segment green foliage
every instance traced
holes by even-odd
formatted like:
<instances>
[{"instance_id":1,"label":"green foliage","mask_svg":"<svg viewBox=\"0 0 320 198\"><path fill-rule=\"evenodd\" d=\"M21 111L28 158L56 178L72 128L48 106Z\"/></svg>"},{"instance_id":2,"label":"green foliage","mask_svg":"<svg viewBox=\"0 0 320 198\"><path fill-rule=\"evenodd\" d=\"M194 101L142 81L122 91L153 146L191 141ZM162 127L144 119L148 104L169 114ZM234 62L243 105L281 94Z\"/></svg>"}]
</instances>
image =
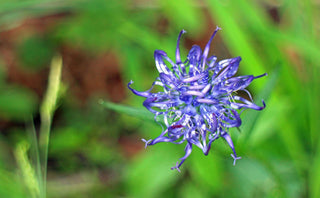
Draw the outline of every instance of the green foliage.
<instances>
[{"instance_id":1,"label":"green foliage","mask_svg":"<svg viewBox=\"0 0 320 198\"><path fill-rule=\"evenodd\" d=\"M159 148L153 149L148 152L136 157L133 163L129 165L127 171L124 172L124 176L126 183L126 187L127 193L133 197L162 197L161 194L166 190L172 187L179 178L179 173L172 171L168 171L170 167L174 165L176 160L179 156L173 150L175 149L173 145L164 145Z\"/></svg>"},{"instance_id":2,"label":"green foliage","mask_svg":"<svg viewBox=\"0 0 320 198\"><path fill-rule=\"evenodd\" d=\"M185 29L191 32L198 32L202 30L205 23L207 22L200 9L201 8L195 8L195 5L196 1L192 0L180 0L172 1L168 0L164 0L159 2L162 7L163 10L165 15L170 17L170 23L173 23L173 26L175 26L181 29ZM181 22L181 21L183 21L183 26Z\"/></svg>"},{"instance_id":3,"label":"green foliage","mask_svg":"<svg viewBox=\"0 0 320 198\"><path fill-rule=\"evenodd\" d=\"M144 143L140 139L155 138L161 131L161 127L155 123L153 115L142 107L142 100L128 92L122 104L113 103L102 97L94 98L82 105L62 77L63 85L56 79L47 79L57 83L49 87L41 105L35 94L29 89L9 82L11 54L1 47L6 42L1 42L0 87L0 197L16 197L37 196L37 189L44 189L43 174L39 169L46 161L46 156L41 156L41 165L39 159L39 149L48 148L49 160L48 197L226 197L309 197L316 198L320 196L320 125L318 121L320 109L319 67L320 63L319 21L320 17L318 6L314 1L276 1L232 0L228 1L208 0L200 3L192 0L182 1L119 1L115 0L69 1L12 1L6 0L0 2L0 32L19 26L24 20L52 14L64 16L45 34L34 34L29 30L25 30L28 36L16 43L17 59L25 66L24 70L36 72L47 65L55 53L65 46L84 51L91 58L109 51L115 53L121 65L123 88L132 79L134 88L145 91L157 75L153 60L153 50L160 49L166 51L169 57L174 58L177 35L182 28L189 32L183 36L181 46L182 54L186 54L183 43L193 44L218 25L222 30L218 35L226 46L215 45L210 53L214 54L227 49L225 56L242 56L239 73L259 75L266 72L269 76L255 81L249 88L258 104L265 98L267 107L263 112L248 111L241 114L243 124L238 131L230 131L237 151L242 157L234 168L226 142L219 140L214 144L208 156L204 156L198 148L194 149L179 173L170 169L183 154L183 145L160 144L143 150ZM43 143L39 148L37 142L44 130ZM60 92L62 87L69 87L62 96ZM66 67L63 74L70 75ZM29 140L23 132L30 135ZM47 127L39 129L42 124ZM39 119L38 106L41 114Z\"/></svg>"},{"instance_id":4,"label":"green foliage","mask_svg":"<svg viewBox=\"0 0 320 198\"><path fill-rule=\"evenodd\" d=\"M26 88L15 86L7 86L0 89L0 115L2 118L15 120L22 121L26 119L35 113L37 105L37 100L35 96L31 91Z\"/></svg>"},{"instance_id":5,"label":"green foliage","mask_svg":"<svg viewBox=\"0 0 320 198\"><path fill-rule=\"evenodd\" d=\"M91 1L86 1L82 2L77 6L75 11L80 14L76 17L75 17L66 23L62 28L58 30L58 36L62 37L70 42L75 42L86 48L90 48L91 50L108 49L114 46L118 39L119 29L126 20L126 14L124 10L125 1L118 1L112 0L108 1L98 0Z\"/></svg>"},{"instance_id":6,"label":"green foliage","mask_svg":"<svg viewBox=\"0 0 320 198\"><path fill-rule=\"evenodd\" d=\"M1 184L0 192L0 196L2 197L6 197L19 198L24 197L28 194L27 193L24 188L23 183L21 180L21 179L18 174L13 173L6 170L0 169L0 186Z\"/></svg>"},{"instance_id":7,"label":"green foliage","mask_svg":"<svg viewBox=\"0 0 320 198\"><path fill-rule=\"evenodd\" d=\"M195 149L190 157L191 159L191 166L189 167L191 176L192 176L192 180L194 184L197 184L196 188L198 193L201 194L200 192L206 192L209 194L214 194L219 192L224 189L223 188L225 182L225 177L224 173L225 169L223 165L223 161L220 158L223 156L219 156L215 153L216 152L216 148L217 147L213 146L214 152L212 152L207 156L205 157L204 158L203 154L199 149Z\"/></svg>"},{"instance_id":8,"label":"green foliage","mask_svg":"<svg viewBox=\"0 0 320 198\"><path fill-rule=\"evenodd\" d=\"M35 70L40 69L49 64L55 52L54 45L51 41L45 38L42 38L38 36L34 36L36 37L32 37L28 38L22 42L18 48L19 59L21 60L23 65L31 70Z\"/></svg>"},{"instance_id":9,"label":"green foliage","mask_svg":"<svg viewBox=\"0 0 320 198\"><path fill-rule=\"evenodd\" d=\"M29 144L26 142L19 142L15 151L15 157L19 166L21 173L22 177L24 180L25 185L27 188L29 192L31 197L35 197L33 198L39 197L40 193L40 186L39 181L36 175L36 171L33 169L32 165L29 160L28 157L27 153L29 149Z\"/></svg>"}]
</instances>

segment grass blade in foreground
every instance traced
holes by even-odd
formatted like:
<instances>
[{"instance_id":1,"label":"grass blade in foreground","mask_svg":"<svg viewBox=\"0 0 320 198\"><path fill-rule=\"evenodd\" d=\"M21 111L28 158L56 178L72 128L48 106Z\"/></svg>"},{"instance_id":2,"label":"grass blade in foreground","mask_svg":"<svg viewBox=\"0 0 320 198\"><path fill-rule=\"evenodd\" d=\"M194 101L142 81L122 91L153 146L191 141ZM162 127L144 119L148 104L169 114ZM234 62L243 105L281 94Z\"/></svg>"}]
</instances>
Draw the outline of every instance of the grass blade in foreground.
<instances>
[{"instance_id":1,"label":"grass blade in foreground","mask_svg":"<svg viewBox=\"0 0 320 198\"><path fill-rule=\"evenodd\" d=\"M61 81L62 59L59 55L58 57L53 58L50 69L50 73L49 75L47 92L45 94L43 102L41 105L40 110L41 121L40 134L39 142L40 152L40 162L42 166L43 186L41 192L41 197L46 197L46 178L47 166L48 150L50 134L51 125L54 112L56 110L56 106L58 98L58 94L60 87Z\"/></svg>"},{"instance_id":2,"label":"grass blade in foreground","mask_svg":"<svg viewBox=\"0 0 320 198\"><path fill-rule=\"evenodd\" d=\"M242 130L245 133L241 136L241 140L244 142L241 144L246 144L246 142L248 142L252 131L254 126L255 126L258 119L261 115L260 113L253 111L249 111L251 112L247 112L247 114L244 120L245 120ZM260 101L263 99L265 100L269 100L268 99L272 93L279 77L279 67L275 67L277 68L270 74L268 74L268 81L267 83L260 93L255 99L255 100Z\"/></svg>"}]
</instances>

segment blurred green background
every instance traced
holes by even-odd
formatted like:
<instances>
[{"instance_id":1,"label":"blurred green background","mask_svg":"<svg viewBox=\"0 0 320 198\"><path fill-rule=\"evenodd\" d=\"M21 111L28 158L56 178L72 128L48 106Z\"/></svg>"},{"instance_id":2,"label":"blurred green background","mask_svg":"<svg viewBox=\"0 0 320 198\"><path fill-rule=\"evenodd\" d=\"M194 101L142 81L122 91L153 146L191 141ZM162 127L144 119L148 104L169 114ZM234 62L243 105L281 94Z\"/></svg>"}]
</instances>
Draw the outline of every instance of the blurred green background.
<instances>
[{"instance_id":1,"label":"blurred green background","mask_svg":"<svg viewBox=\"0 0 320 198\"><path fill-rule=\"evenodd\" d=\"M1 0L0 5L0 197L44 197L45 184L48 197L66 198L105 197L152 198L169 197L199 198L224 197L320 197L320 137L319 108L320 94L319 85L320 49L319 0L202 0L160 0L156 1L138 0L68 0L32 0ZM233 167L230 148L220 139L214 143L208 156L204 156L199 149L194 148L192 153L181 168L181 173L169 170L184 153L184 145L174 145L163 143L145 149L141 138L150 139L160 134L161 128L151 120L142 108L143 99L128 92L126 85L131 79L135 82L134 87L138 90L147 90L158 74L154 65L153 53L156 48L166 51L170 58L174 58L176 40L180 30L185 29L188 33L183 35L181 46L184 58L193 44L198 44L203 48L217 25L222 28L214 39L210 53L221 59L238 56L243 57L238 74L244 75L268 73L267 77L254 81L249 88L257 105L264 98L268 107L261 112L247 111L241 115L243 123L239 130L230 131L238 153L243 158Z\"/></svg>"}]
</instances>

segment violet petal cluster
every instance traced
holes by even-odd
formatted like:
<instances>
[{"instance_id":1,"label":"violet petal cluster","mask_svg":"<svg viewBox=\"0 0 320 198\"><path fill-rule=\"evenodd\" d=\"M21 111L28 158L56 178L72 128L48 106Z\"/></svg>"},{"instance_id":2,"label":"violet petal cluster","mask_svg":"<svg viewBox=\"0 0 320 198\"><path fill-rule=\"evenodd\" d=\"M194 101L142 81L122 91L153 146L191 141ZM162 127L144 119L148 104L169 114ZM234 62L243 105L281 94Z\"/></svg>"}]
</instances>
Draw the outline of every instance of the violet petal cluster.
<instances>
[{"instance_id":1,"label":"violet petal cluster","mask_svg":"<svg viewBox=\"0 0 320 198\"><path fill-rule=\"evenodd\" d=\"M130 87L133 81L128 83L128 87L134 94L146 98L143 104L147 109L155 115L155 122L161 120L165 125L161 134L156 138L152 140L144 140L146 147L161 142L170 142L176 144L180 144L186 141L185 154L172 169L176 169L180 172L179 168L190 154L194 145L198 147L207 155L213 142L221 137L226 140L233 152L231 155L234 160L233 164L235 165L236 160L241 158L237 156L231 137L228 132L231 127L239 127L241 124L240 114L246 109L263 110L266 104L262 101L263 106L258 106L252 102L252 96L246 88L254 79L262 77L268 74L263 74L259 76L248 75L234 77L238 69L242 57L237 57L218 61L216 56L208 56L210 45L215 35L220 28L218 26L206 45L203 52L198 45L194 45L189 52L185 61L181 61L179 45L180 39L185 32L183 29L180 33L177 42L175 62L170 59L164 51L158 50L154 52L155 63L159 74L149 90L142 92L136 90ZM163 92L152 93L154 85L163 87ZM238 95L239 90L248 95L247 99Z\"/></svg>"}]
</instances>

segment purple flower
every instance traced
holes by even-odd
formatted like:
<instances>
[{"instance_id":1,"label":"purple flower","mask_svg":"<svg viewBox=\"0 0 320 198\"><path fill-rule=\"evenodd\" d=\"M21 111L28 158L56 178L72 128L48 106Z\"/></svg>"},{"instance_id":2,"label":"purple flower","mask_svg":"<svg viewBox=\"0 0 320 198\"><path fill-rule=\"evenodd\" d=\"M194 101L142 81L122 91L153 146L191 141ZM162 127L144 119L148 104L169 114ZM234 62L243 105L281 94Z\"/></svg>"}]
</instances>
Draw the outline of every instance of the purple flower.
<instances>
[{"instance_id":1,"label":"purple flower","mask_svg":"<svg viewBox=\"0 0 320 198\"><path fill-rule=\"evenodd\" d=\"M164 51L158 50L154 51L155 62L159 75L149 90L142 92L136 90L130 87L133 81L128 83L128 88L135 94L146 98L143 104L149 111L155 114L155 121L162 120L165 125L161 134L156 138L152 140L144 140L146 147L161 142L170 142L176 144L180 144L186 141L185 154L176 165L170 169L176 169L180 172L179 168L190 154L194 145L198 147L207 155L213 142L220 137L226 140L233 152L231 155L234 160L233 164L235 165L236 160L241 158L237 156L231 137L228 132L231 127L239 127L241 124L240 114L246 109L261 110L265 108L265 104L262 100L263 106L258 106L252 102L251 94L245 89L254 79L262 77L266 75L255 76L251 75L234 77L238 69L242 57L237 57L218 61L216 56L208 57L209 50L212 39L220 28L218 26L202 52L198 45L194 45L189 52L185 61L181 61L179 45L180 39L185 30L181 31L178 37L176 52L176 62L172 61ZM163 87L163 92L152 93L151 91L155 85ZM237 91L242 91L248 95L247 99L237 95Z\"/></svg>"}]
</instances>

